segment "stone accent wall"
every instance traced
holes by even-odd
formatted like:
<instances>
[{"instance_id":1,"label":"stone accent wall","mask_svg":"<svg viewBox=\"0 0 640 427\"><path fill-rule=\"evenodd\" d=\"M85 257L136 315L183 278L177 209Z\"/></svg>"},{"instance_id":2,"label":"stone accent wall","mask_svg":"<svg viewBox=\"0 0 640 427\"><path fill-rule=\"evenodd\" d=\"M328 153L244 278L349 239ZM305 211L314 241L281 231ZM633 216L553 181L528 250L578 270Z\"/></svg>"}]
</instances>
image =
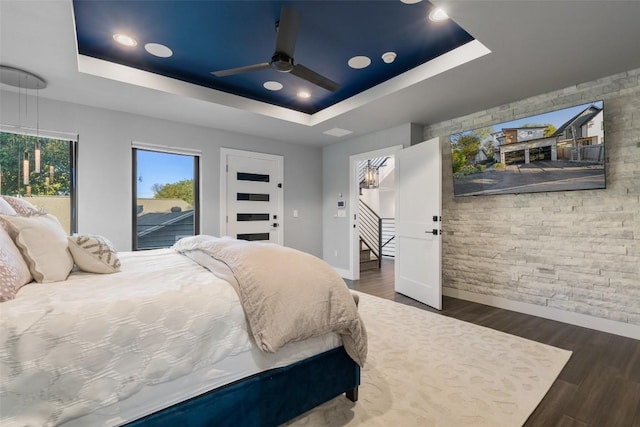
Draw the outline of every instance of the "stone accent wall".
<instances>
[{"instance_id":1,"label":"stone accent wall","mask_svg":"<svg viewBox=\"0 0 640 427\"><path fill-rule=\"evenodd\" d=\"M565 310L640 326L640 69L630 71L534 97L430 126L425 127L425 140L440 135L443 149L443 286L460 290ZM597 190L454 198L449 134L500 123L595 100L604 100L607 189Z\"/></svg>"}]
</instances>

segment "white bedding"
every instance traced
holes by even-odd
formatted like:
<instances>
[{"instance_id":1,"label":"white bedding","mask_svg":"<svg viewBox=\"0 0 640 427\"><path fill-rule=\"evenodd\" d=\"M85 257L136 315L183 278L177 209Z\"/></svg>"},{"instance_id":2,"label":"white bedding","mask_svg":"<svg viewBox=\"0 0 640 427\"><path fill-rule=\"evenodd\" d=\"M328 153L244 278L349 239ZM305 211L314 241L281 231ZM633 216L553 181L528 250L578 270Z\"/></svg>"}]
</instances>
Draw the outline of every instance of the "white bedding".
<instances>
[{"instance_id":1,"label":"white bedding","mask_svg":"<svg viewBox=\"0 0 640 427\"><path fill-rule=\"evenodd\" d=\"M303 342L290 344L274 355L259 352L248 335L244 315L233 287L187 258L169 249L120 254L122 272L104 275L75 272L64 282L27 285L18 292L17 299L0 304L0 424L4 426L115 425L134 419L232 381L274 367L283 366L340 345L340 339L334 334Z\"/></svg>"}]
</instances>

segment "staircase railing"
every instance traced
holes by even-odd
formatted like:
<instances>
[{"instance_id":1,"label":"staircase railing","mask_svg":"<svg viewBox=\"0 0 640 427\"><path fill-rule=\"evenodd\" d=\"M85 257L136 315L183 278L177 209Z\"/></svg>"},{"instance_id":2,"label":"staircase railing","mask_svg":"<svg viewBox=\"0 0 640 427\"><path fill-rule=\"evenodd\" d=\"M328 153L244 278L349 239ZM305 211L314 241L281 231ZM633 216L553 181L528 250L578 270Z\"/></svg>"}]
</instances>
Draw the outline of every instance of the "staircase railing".
<instances>
[{"instance_id":1,"label":"staircase railing","mask_svg":"<svg viewBox=\"0 0 640 427\"><path fill-rule=\"evenodd\" d=\"M381 218L381 230L382 242L381 248L382 256L391 257L395 257L395 218Z\"/></svg>"},{"instance_id":2,"label":"staircase railing","mask_svg":"<svg viewBox=\"0 0 640 427\"><path fill-rule=\"evenodd\" d=\"M395 220L394 218L382 218L370 207L365 202L359 199L359 219L358 223L360 240L377 258L378 262L378 268L380 268L382 256L394 256L395 252Z\"/></svg>"}]
</instances>

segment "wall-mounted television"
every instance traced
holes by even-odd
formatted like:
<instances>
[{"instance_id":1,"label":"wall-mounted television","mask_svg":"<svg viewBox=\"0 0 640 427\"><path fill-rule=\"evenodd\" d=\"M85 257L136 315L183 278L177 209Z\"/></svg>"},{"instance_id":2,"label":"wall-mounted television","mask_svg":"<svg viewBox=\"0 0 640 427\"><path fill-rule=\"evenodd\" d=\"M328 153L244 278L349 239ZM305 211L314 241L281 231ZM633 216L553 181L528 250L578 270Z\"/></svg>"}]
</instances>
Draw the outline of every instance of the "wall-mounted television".
<instances>
[{"instance_id":1,"label":"wall-mounted television","mask_svg":"<svg viewBox=\"0 0 640 427\"><path fill-rule=\"evenodd\" d=\"M575 106L451 135L452 158L455 196L469 196L578 190L606 188L605 170L604 108L601 100Z\"/></svg>"}]
</instances>

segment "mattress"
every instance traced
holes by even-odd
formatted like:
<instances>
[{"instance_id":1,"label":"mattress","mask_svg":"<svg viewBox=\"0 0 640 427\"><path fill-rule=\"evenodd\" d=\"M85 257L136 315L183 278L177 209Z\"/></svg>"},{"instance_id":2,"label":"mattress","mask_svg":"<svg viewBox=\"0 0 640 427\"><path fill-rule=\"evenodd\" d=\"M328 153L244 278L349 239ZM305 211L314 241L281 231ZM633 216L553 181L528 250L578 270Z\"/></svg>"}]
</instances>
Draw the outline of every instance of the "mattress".
<instances>
[{"instance_id":1,"label":"mattress","mask_svg":"<svg viewBox=\"0 0 640 427\"><path fill-rule=\"evenodd\" d=\"M104 275L75 272L64 282L28 285L22 288L15 299L0 305L0 424L10 426L38 425L43 426L118 425L247 376L276 367L284 366L341 345L338 335L330 334L302 342L289 344L275 354L260 352L250 338L241 306L233 287L189 259L169 249L121 253L122 272Z\"/></svg>"}]
</instances>

